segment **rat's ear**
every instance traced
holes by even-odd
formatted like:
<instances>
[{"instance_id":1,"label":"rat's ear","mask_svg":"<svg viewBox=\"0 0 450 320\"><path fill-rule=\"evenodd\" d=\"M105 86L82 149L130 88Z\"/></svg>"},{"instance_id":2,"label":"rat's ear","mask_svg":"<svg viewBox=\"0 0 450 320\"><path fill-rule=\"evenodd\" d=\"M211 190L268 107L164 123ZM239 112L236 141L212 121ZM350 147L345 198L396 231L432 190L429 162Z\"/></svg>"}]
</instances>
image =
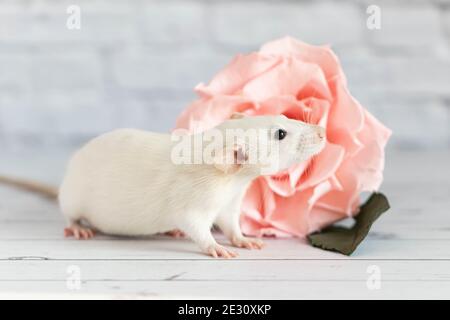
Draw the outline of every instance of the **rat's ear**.
<instances>
[{"instance_id":1,"label":"rat's ear","mask_svg":"<svg viewBox=\"0 0 450 320\"><path fill-rule=\"evenodd\" d=\"M214 156L214 166L219 170L227 174L230 174L238 171L248 159L247 148L243 145L234 144L232 147L225 147L217 152Z\"/></svg>"},{"instance_id":2,"label":"rat's ear","mask_svg":"<svg viewBox=\"0 0 450 320\"><path fill-rule=\"evenodd\" d=\"M234 112L230 117L230 119L234 120L235 119L240 119L245 117L246 115L242 113L236 112Z\"/></svg>"}]
</instances>

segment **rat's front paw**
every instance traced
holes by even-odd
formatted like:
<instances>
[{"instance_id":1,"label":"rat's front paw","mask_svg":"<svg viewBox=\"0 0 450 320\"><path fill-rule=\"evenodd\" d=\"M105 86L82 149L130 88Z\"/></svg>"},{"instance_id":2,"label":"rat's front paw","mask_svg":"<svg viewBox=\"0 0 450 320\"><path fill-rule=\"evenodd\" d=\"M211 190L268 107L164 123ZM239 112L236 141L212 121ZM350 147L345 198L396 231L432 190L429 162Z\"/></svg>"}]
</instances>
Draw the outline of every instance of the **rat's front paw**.
<instances>
[{"instance_id":1,"label":"rat's front paw","mask_svg":"<svg viewBox=\"0 0 450 320\"><path fill-rule=\"evenodd\" d=\"M85 240L93 238L95 234L94 230L90 228L86 227L83 226L77 223L72 223L72 224L64 229L64 235L65 237L69 237L74 236L76 239L81 240Z\"/></svg>"},{"instance_id":2,"label":"rat's front paw","mask_svg":"<svg viewBox=\"0 0 450 320\"><path fill-rule=\"evenodd\" d=\"M256 238L238 237L234 237L231 239L231 243L235 246L240 248L255 249L260 249L264 246L264 242L261 240Z\"/></svg>"},{"instance_id":3,"label":"rat's front paw","mask_svg":"<svg viewBox=\"0 0 450 320\"><path fill-rule=\"evenodd\" d=\"M226 259L230 258L234 258L238 256L238 255L235 251L230 250L223 246L218 244L214 244L206 248L205 252L215 258L221 257Z\"/></svg>"}]
</instances>

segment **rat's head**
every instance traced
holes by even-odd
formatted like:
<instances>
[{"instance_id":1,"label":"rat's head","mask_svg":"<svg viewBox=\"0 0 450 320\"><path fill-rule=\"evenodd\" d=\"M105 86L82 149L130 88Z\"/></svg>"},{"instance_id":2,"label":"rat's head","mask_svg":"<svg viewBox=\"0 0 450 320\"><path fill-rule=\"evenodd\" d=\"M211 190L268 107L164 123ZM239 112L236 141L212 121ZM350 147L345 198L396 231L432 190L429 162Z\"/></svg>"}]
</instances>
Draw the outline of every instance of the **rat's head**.
<instances>
[{"instance_id":1,"label":"rat's head","mask_svg":"<svg viewBox=\"0 0 450 320\"><path fill-rule=\"evenodd\" d=\"M325 144L325 129L319 126L305 123L300 121L290 119L283 115L253 116L246 116L242 114L233 114L230 120L224 122L218 128L227 135L230 131L233 139L227 139L226 146L226 152L232 161L231 166L229 161L224 165L219 165L218 168L234 172L243 169L242 172L252 172L258 175L271 175L289 168L294 164L307 160L321 151Z\"/></svg>"}]
</instances>

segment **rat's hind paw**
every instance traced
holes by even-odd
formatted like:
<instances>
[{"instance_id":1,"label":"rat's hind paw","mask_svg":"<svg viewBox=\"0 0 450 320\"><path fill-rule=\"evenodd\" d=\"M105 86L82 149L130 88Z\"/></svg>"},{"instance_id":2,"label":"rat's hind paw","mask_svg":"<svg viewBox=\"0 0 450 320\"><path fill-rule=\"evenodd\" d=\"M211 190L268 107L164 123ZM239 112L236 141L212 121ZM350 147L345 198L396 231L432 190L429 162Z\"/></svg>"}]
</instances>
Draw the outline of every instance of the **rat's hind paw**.
<instances>
[{"instance_id":1,"label":"rat's hind paw","mask_svg":"<svg viewBox=\"0 0 450 320\"><path fill-rule=\"evenodd\" d=\"M215 258L219 258L220 257L228 259L229 258L234 258L238 256L239 255L235 252L226 248L227 247L222 246L218 244L215 244L210 246L206 249L206 253L209 255L210 255Z\"/></svg>"},{"instance_id":2,"label":"rat's hind paw","mask_svg":"<svg viewBox=\"0 0 450 320\"><path fill-rule=\"evenodd\" d=\"M240 237L238 238L232 238L231 241L233 245L240 248L255 249L260 249L264 247L264 243L262 240L255 238Z\"/></svg>"},{"instance_id":3,"label":"rat's hind paw","mask_svg":"<svg viewBox=\"0 0 450 320\"><path fill-rule=\"evenodd\" d=\"M64 236L67 237L73 236L77 239L79 240L83 239L86 240L92 238L95 234L93 230L87 227L82 226L78 223L74 223L64 229Z\"/></svg>"},{"instance_id":4,"label":"rat's hind paw","mask_svg":"<svg viewBox=\"0 0 450 320\"><path fill-rule=\"evenodd\" d=\"M163 233L166 235L176 238L182 238L186 237L185 233L182 231L178 229L176 229Z\"/></svg>"}]
</instances>

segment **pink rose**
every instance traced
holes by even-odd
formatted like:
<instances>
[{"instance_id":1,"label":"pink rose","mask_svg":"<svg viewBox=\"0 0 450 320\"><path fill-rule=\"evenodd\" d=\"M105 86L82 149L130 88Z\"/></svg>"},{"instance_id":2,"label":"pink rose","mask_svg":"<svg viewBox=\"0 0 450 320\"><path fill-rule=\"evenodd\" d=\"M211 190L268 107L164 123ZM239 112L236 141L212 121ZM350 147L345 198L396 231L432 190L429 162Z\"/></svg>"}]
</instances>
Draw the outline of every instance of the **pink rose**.
<instances>
[{"instance_id":1,"label":"pink rose","mask_svg":"<svg viewBox=\"0 0 450 320\"><path fill-rule=\"evenodd\" d=\"M188 129L192 132L205 130L214 127L229 117L234 112L241 112L250 115L273 114L283 114L291 118L326 127L327 143L323 151L312 160L295 165L285 172L272 176L266 176L256 179L249 188L242 205L242 229L245 234L256 236L270 235L303 237L345 217L355 215L358 211L361 191L373 191L379 188L383 178L382 173L384 165L384 149L391 132L358 103L349 93L345 76L337 58L330 48L310 45L288 37L266 43L258 52L236 56L228 66L217 74L208 85L200 84L195 88L200 98L189 106L178 118L176 127Z\"/></svg>"}]
</instances>

